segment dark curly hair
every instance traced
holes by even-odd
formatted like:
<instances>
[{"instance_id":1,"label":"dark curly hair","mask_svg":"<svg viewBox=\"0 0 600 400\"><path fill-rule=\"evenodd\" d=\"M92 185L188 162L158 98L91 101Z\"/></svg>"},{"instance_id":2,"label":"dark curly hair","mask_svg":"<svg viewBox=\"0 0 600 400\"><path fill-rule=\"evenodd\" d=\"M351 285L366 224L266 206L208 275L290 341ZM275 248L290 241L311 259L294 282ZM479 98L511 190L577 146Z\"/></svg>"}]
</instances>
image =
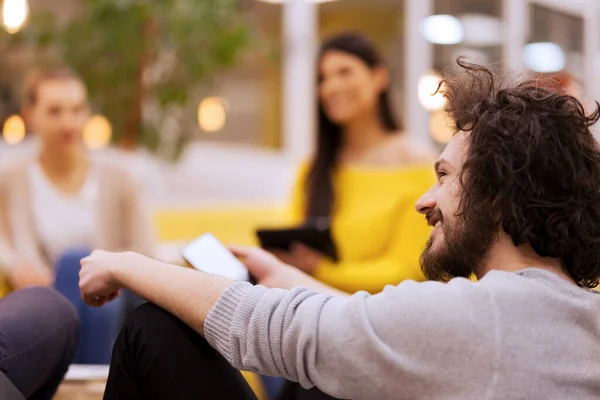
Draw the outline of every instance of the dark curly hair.
<instances>
[{"instance_id":1,"label":"dark curly hair","mask_svg":"<svg viewBox=\"0 0 600 400\"><path fill-rule=\"evenodd\" d=\"M599 118L600 104L596 103L596 110L588 115L580 101L535 80L516 83L501 79L487 67L470 63L459 57L456 68L447 70L438 90L447 98L446 110L455 124L456 131L468 131L470 144L461 175L463 190L460 206L460 216L466 221L486 227L491 222L502 227L516 246L529 244L539 256L559 259L568 273L580 286L592 288L600 284L600 147L589 129Z\"/></svg>"}]
</instances>

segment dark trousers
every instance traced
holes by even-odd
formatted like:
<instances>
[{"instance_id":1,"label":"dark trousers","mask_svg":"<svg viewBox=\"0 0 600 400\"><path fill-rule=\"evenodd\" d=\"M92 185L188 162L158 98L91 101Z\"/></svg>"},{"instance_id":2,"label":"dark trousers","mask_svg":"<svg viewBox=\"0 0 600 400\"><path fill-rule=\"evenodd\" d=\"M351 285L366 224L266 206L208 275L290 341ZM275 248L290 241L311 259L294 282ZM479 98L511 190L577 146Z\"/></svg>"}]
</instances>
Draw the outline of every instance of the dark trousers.
<instances>
[{"instance_id":1,"label":"dark trousers","mask_svg":"<svg viewBox=\"0 0 600 400\"><path fill-rule=\"evenodd\" d=\"M77 315L72 305L62 296L51 288L33 287L16 291L0 300L0 369L19 391L28 399L39 400L51 399L56 391L77 351L79 328Z\"/></svg>"},{"instance_id":2,"label":"dark trousers","mask_svg":"<svg viewBox=\"0 0 600 400\"><path fill-rule=\"evenodd\" d=\"M255 395L240 373L235 369L195 331L171 314L152 304L145 304L136 309L128 318L115 343L104 400L164 400L205 399L238 400L256 399ZM307 391L294 384L285 389L283 394L286 399L333 399L315 389Z\"/></svg>"},{"instance_id":3,"label":"dark trousers","mask_svg":"<svg viewBox=\"0 0 600 400\"><path fill-rule=\"evenodd\" d=\"M113 400L164 400L202 399L239 400L256 399L255 395L239 371L235 369L196 332L174 316L154 305L147 303L137 308L127 319L115 343L104 399Z\"/></svg>"}]
</instances>

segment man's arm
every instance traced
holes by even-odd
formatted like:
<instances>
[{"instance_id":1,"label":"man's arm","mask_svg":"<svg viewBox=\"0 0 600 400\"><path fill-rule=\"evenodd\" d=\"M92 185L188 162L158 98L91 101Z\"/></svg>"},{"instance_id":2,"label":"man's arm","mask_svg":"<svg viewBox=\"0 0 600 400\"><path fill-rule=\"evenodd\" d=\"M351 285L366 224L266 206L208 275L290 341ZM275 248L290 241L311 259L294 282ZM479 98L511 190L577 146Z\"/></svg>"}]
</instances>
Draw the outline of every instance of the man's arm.
<instances>
[{"instance_id":1,"label":"man's arm","mask_svg":"<svg viewBox=\"0 0 600 400\"><path fill-rule=\"evenodd\" d=\"M449 285L435 282L419 283L407 281L396 287L389 287L376 296L361 292L349 297L335 297L299 288L289 291L233 285L228 288L210 312L205 323L206 338L235 368L276 376L283 376L308 388L314 386L335 398L397 398L400 392L403 398L429 398L444 393L458 392L466 382L473 384L475 392L489 387L494 372L496 335L495 321L487 291L466 280L461 280L455 284Z\"/></svg>"},{"instance_id":2,"label":"man's arm","mask_svg":"<svg viewBox=\"0 0 600 400\"><path fill-rule=\"evenodd\" d=\"M206 316L226 288L235 282L229 279L167 264L132 252L120 253L111 253L97 250L89 257L83 260L80 275L80 286L84 300L91 305L100 306L114 297L120 288L124 288L170 312L202 334ZM315 291L339 295L346 295L318 282L295 268L281 264L275 257L260 249L236 247L233 252L246 263L252 275L256 277L259 284L270 287L291 288L298 286L303 286Z\"/></svg>"},{"instance_id":3,"label":"man's arm","mask_svg":"<svg viewBox=\"0 0 600 400\"><path fill-rule=\"evenodd\" d=\"M117 296L119 289L124 288L172 313L201 334L203 334L204 322L208 313L225 289L234 282L229 279L204 273L194 270L163 263L132 252L120 253L112 253L101 251L94 251L91 256L82 260L82 268L80 272L80 287L84 301L89 305L100 306Z\"/></svg>"},{"instance_id":4,"label":"man's arm","mask_svg":"<svg viewBox=\"0 0 600 400\"><path fill-rule=\"evenodd\" d=\"M290 290L266 288L168 265L133 253L110 253L98 251L82 261L80 286L86 304L100 305L114 297L120 288L125 287L172 313L206 337L210 344L236 368L285 377L308 387L316 386L323 391L337 398L394 398L401 389L406 398L430 397L442 390L450 392L477 376L483 388L489 386L487 375L481 378L481 371L492 371L497 359L489 354L496 341L495 317L487 291L466 280L446 285L435 282L417 283L408 281L374 296L361 292L349 297L318 293L300 287ZM479 363L470 363L475 358Z\"/></svg>"}]
</instances>

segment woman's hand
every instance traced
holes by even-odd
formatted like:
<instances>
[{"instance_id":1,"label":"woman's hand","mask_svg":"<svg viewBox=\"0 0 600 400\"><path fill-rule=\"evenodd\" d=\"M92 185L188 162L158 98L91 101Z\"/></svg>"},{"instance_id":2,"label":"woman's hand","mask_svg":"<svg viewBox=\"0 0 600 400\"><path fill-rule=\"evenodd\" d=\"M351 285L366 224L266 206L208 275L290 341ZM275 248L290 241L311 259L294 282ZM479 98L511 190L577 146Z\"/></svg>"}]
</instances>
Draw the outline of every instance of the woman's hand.
<instances>
[{"instance_id":1,"label":"woman's hand","mask_svg":"<svg viewBox=\"0 0 600 400\"><path fill-rule=\"evenodd\" d=\"M262 249L254 247L249 247L231 246L231 251L245 263L251 275L256 278L258 284L271 288L291 289L298 286L306 288L320 293L324 293L339 296L346 296L347 294L339 291L319 282L305 273L296 268L289 265L285 264L272 254Z\"/></svg>"},{"instance_id":2,"label":"woman's hand","mask_svg":"<svg viewBox=\"0 0 600 400\"><path fill-rule=\"evenodd\" d=\"M296 270L290 266L283 263L276 257L272 254L260 248L254 247L231 246L230 249L236 257L240 258L248 268L250 274L256 279L258 284L271 288L283 288L287 289L296 285Z\"/></svg>"},{"instance_id":3,"label":"woman's hand","mask_svg":"<svg viewBox=\"0 0 600 400\"><path fill-rule=\"evenodd\" d=\"M313 275L318 267L325 257L323 254L301 243L292 243L292 245L289 252L278 250L273 250L272 253L284 263L293 266L310 275Z\"/></svg>"},{"instance_id":4,"label":"woman's hand","mask_svg":"<svg viewBox=\"0 0 600 400\"><path fill-rule=\"evenodd\" d=\"M137 262L142 256L133 252L117 253L113 253L100 250L96 250L89 256L81 260L80 281L79 285L84 303L91 306L99 307L116 298L120 295L121 283L117 280L116 272L118 268L124 268Z\"/></svg>"}]
</instances>

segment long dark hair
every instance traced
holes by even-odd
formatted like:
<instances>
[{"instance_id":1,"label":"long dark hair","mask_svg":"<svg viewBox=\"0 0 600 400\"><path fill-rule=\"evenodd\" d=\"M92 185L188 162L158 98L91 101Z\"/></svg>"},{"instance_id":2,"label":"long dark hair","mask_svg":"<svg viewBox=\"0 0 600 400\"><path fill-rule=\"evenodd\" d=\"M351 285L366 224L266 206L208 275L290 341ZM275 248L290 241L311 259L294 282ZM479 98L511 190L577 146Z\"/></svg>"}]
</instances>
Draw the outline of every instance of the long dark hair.
<instances>
[{"instance_id":1,"label":"long dark hair","mask_svg":"<svg viewBox=\"0 0 600 400\"><path fill-rule=\"evenodd\" d=\"M318 132L316 153L308 173L306 184L306 212L307 222L316 218L329 217L334 203L333 175L337 164L342 141L342 128L331 121L326 115L319 100L318 105ZM360 59L370 68L375 68L383 65L383 60L374 45L367 37L360 33L348 32L333 37L327 40L322 45L318 56L319 63L327 51L336 51L349 54ZM392 111L389 90L389 86L381 92L378 102L378 113L381 123L387 132L393 133L402 128Z\"/></svg>"}]
</instances>

